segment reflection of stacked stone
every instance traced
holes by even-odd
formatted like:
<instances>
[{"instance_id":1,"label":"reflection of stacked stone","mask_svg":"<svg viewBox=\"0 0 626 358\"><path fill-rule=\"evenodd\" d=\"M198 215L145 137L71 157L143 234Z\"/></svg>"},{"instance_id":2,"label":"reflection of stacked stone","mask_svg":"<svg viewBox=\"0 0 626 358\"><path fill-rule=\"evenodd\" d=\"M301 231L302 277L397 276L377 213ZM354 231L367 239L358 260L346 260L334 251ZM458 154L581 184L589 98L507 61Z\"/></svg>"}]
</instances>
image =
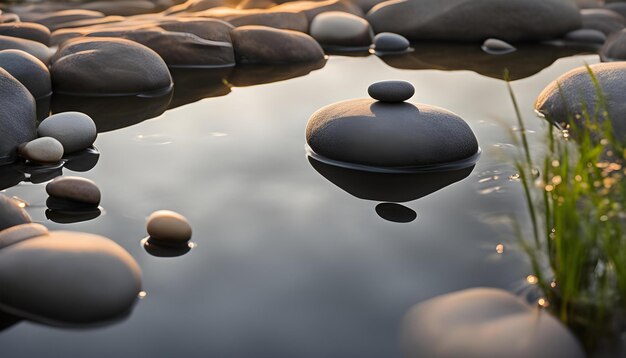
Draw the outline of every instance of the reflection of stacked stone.
<instances>
[{"instance_id":1,"label":"reflection of stacked stone","mask_svg":"<svg viewBox=\"0 0 626 358\"><path fill-rule=\"evenodd\" d=\"M129 313L141 289L141 271L135 260L121 247L107 238L95 235L77 232L49 231L42 225L33 223L27 213L13 200L0 194L0 293L0 311L23 318L51 324L91 324L120 318Z\"/></svg>"},{"instance_id":2,"label":"reflection of stacked stone","mask_svg":"<svg viewBox=\"0 0 626 358\"><path fill-rule=\"evenodd\" d=\"M319 173L352 195L363 199L398 203L416 200L468 176L480 154L478 143L470 127L460 118L452 113L440 108L422 104L413 104L406 102L415 92L411 83L400 81L385 81L371 85L368 90L373 99L354 99L330 105L313 114L308 123L306 133L310 162ZM403 214L404 218L412 216ZM407 221L400 219L391 221Z\"/></svg>"}]
</instances>

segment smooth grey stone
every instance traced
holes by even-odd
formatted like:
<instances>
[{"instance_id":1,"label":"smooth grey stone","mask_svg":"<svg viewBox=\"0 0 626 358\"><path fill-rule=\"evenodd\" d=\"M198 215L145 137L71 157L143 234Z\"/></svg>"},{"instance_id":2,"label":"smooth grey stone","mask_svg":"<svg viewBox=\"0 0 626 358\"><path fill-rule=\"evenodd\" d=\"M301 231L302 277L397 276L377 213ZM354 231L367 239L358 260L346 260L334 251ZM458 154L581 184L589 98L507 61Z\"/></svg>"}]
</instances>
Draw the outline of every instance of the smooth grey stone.
<instances>
[{"instance_id":1,"label":"smooth grey stone","mask_svg":"<svg viewBox=\"0 0 626 358\"><path fill-rule=\"evenodd\" d=\"M408 39L401 35L393 33L387 32L383 32L378 34L374 38L374 48L376 52L386 53L387 52L403 52L409 49L410 43Z\"/></svg>"},{"instance_id":2,"label":"smooth grey stone","mask_svg":"<svg viewBox=\"0 0 626 358\"><path fill-rule=\"evenodd\" d=\"M94 95L135 95L140 94L149 95L166 94L172 90L172 80L166 64L160 56L152 50L138 43L123 39L105 38L80 38L64 42L52 59L51 71L54 91L69 94Z\"/></svg>"},{"instance_id":3,"label":"smooth grey stone","mask_svg":"<svg viewBox=\"0 0 626 358\"><path fill-rule=\"evenodd\" d=\"M487 288L474 288L439 296L420 303L413 307L405 317L401 333L401 339L408 358L456 358L461 357L472 358L495 357L524 358L530 357L543 358L582 358L586 355L574 335L561 323L547 311L528 304L521 299L501 289Z\"/></svg>"},{"instance_id":4,"label":"smooth grey stone","mask_svg":"<svg viewBox=\"0 0 626 358\"><path fill-rule=\"evenodd\" d=\"M575 30L568 33L564 36L564 40L572 42L580 43L595 44L604 44L608 37L602 32L598 30L590 29L578 29L580 30Z\"/></svg>"},{"instance_id":5,"label":"smooth grey stone","mask_svg":"<svg viewBox=\"0 0 626 358\"><path fill-rule=\"evenodd\" d=\"M12 199L5 195L0 193L0 230L4 230L17 225L26 224L31 223L31 218L23 208L19 206L16 200Z\"/></svg>"},{"instance_id":6,"label":"smooth grey stone","mask_svg":"<svg viewBox=\"0 0 626 358\"><path fill-rule=\"evenodd\" d=\"M0 67L8 72L28 89L32 95L36 100L52 95L51 77L47 66L34 56L26 52L19 50L2 50L0 53Z\"/></svg>"},{"instance_id":7,"label":"smooth grey stone","mask_svg":"<svg viewBox=\"0 0 626 358\"><path fill-rule=\"evenodd\" d=\"M78 112L64 112L55 114L43 120L38 127L38 133L40 137L52 137L58 140L63 145L65 153L68 154L83 150L93 145L97 137L97 129L95 123L88 115Z\"/></svg>"},{"instance_id":8,"label":"smooth grey stone","mask_svg":"<svg viewBox=\"0 0 626 358\"><path fill-rule=\"evenodd\" d=\"M306 139L309 146L316 154L331 160L374 167L391 168L418 167L467 160L477 155L479 150L477 140L467 123L455 114L440 108L423 104L399 103L385 103L370 99L354 99L330 105L319 110L310 117L306 130Z\"/></svg>"},{"instance_id":9,"label":"smooth grey stone","mask_svg":"<svg viewBox=\"0 0 626 358\"><path fill-rule=\"evenodd\" d=\"M299 32L288 30L283 30L260 26L243 26L234 29L231 33L233 44L238 62L247 63L272 64L306 62L317 62L324 59L324 53L321 47L313 38L306 34Z\"/></svg>"},{"instance_id":10,"label":"smooth grey stone","mask_svg":"<svg viewBox=\"0 0 626 358\"><path fill-rule=\"evenodd\" d=\"M105 17L104 14L96 11L77 9L70 9L68 10L64 10L44 13L31 19L31 22L39 23L52 31L65 27L65 24L75 22L80 20L95 19L99 19Z\"/></svg>"},{"instance_id":11,"label":"smooth grey stone","mask_svg":"<svg viewBox=\"0 0 626 358\"><path fill-rule=\"evenodd\" d=\"M504 41L497 39L491 38L486 40L485 40L482 46L483 51L490 54L494 55L498 55L507 54L516 51L516 48L510 44Z\"/></svg>"},{"instance_id":12,"label":"smooth grey stone","mask_svg":"<svg viewBox=\"0 0 626 358\"><path fill-rule=\"evenodd\" d=\"M580 11L582 19L582 27L585 29L592 29L600 31L607 35L607 36L615 32L622 30L626 25L626 21L623 16L616 12L608 9L584 9Z\"/></svg>"},{"instance_id":13,"label":"smooth grey stone","mask_svg":"<svg viewBox=\"0 0 626 358\"><path fill-rule=\"evenodd\" d=\"M626 2L615 2L613 3L608 3L604 5L604 8L614 11L626 18Z\"/></svg>"},{"instance_id":14,"label":"smooth grey stone","mask_svg":"<svg viewBox=\"0 0 626 358\"><path fill-rule=\"evenodd\" d=\"M36 112L35 101L29 90L5 70L0 68L0 109L0 147L0 165L9 163L14 160L17 153L17 147L21 144L36 138Z\"/></svg>"},{"instance_id":15,"label":"smooth grey stone","mask_svg":"<svg viewBox=\"0 0 626 358\"><path fill-rule=\"evenodd\" d=\"M250 25L271 27L276 29L291 30L307 33L309 26L309 21L304 13L300 12L286 11L279 11L276 6L269 11L258 9L235 9L219 7L214 9L201 12L193 15L204 18L214 18L226 21L236 27L246 26Z\"/></svg>"},{"instance_id":16,"label":"smooth grey stone","mask_svg":"<svg viewBox=\"0 0 626 358\"><path fill-rule=\"evenodd\" d=\"M591 115L597 110L598 100L598 92L586 67L582 66L565 73L547 86L538 97L535 103L535 109L551 121L567 125L572 118L579 125L584 125L583 114L583 106L587 107L587 112ZM607 111L612 122L614 134L619 138L626 138L626 123L623 119L626 115L626 71L626 62L612 62L589 65L598 81L605 101ZM603 115L598 120L604 120Z\"/></svg>"},{"instance_id":17,"label":"smooth grey stone","mask_svg":"<svg viewBox=\"0 0 626 358\"><path fill-rule=\"evenodd\" d=\"M147 229L150 239L159 243L180 244L185 244L191 239L192 233L192 229L190 224L186 218L180 214L169 210L161 210L154 212L149 216L147 224Z\"/></svg>"},{"instance_id":18,"label":"smooth grey stone","mask_svg":"<svg viewBox=\"0 0 626 358\"><path fill-rule=\"evenodd\" d=\"M539 41L557 38L570 31L580 28L581 20L577 5L572 0L481 0L408 0L404 1L390 0L378 4L369 11L366 17L376 33L385 32L393 32L404 36L411 40L480 41L492 37L511 42L528 41Z\"/></svg>"},{"instance_id":19,"label":"smooth grey stone","mask_svg":"<svg viewBox=\"0 0 626 358\"><path fill-rule=\"evenodd\" d=\"M368 87L368 94L374 99L384 102L403 102L411 98L415 93L415 88L410 82L397 80L388 80L374 83Z\"/></svg>"},{"instance_id":20,"label":"smooth grey stone","mask_svg":"<svg viewBox=\"0 0 626 358\"><path fill-rule=\"evenodd\" d=\"M157 12L157 6L154 2L142 0L120 0L116 1L96 1L79 4L81 9L96 11L108 15L130 16L153 13Z\"/></svg>"},{"instance_id":21,"label":"smooth grey stone","mask_svg":"<svg viewBox=\"0 0 626 358\"><path fill-rule=\"evenodd\" d=\"M50 33L49 29L42 25L34 23L22 22L12 23L0 24L0 35L16 37L34 41L39 42L47 46L49 45L50 39Z\"/></svg>"},{"instance_id":22,"label":"smooth grey stone","mask_svg":"<svg viewBox=\"0 0 626 358\"><path fill-rule=\"evenodd\" d=\"M48 231L46 227L40 224L34 223L29 223L25 224L16 225L11 227L0 231L0 249L2 249L22 241L35 237L48 234Z\"/></svg>"},{"instance_id":23,"label":"smooth grey stone","mask_svg":"<svg viewBox=\"0 0 626 358\"><path fill-rule=\"evenodd\" d=\"M62 144L54 138L50 137L41 137L23 144L19 147L19 152L21 156L30 161L38 163L55 163L60 161L63 157L64 152Z\"/></svg>"},{"instance_id":24,"label":"smooth grey stone","mask_svg":"<svg viewBox=\"0 0 626 358\"><path fill-rule=\"evenodd\" d=\"M626 60L626 29L624 29L611 35L606 41L603 46L600 50L600 57L603 62L624 61Z\"/></svg>"},{"instance_id":25,"label":"smooth grey stone","mask_svg":"<svg viewBox=\"0 0 626 358\"><path fill-rule=\"evenodd\" d=\"M46 185L46 191L50 197L67 200L78 203L84 204L95 207L100 203L101 197L101 193L97 185L91 180L85 178L69 176L63 176L55 179Z\"/></svg>"},{"instance_id":26,"label":"smooth grey stone","mask_svg":"<svg viewBox=\"0 0 626 358\"><path fill-rule=\"evenodd\" d=\"M21 50L30 54L37 58L45 64L47 64L52 54L52 50L51 50L45 45L39 42L29 40L16 37L0 35L0 50L14 49L15 50Z\"/></svg>"},{"instance_id":27,"label":"smooth grey stone","mask_svg":"<svg viewBox=\"0 0 626 358\"><path fill-rule=\"evenodd\" d=\"M141 271L135 260L121 247L107 238L85 233L58 231L53 231L46 235L37 236L12 245L0 250L0 301L0 310L28 319L49 324L92 324L112 320L128 313L134 304L141 289Z\"/></svg>"},{"instance_id":28,"label":"smooth grey stone","mask_svg":"<svg viewBox=\"0 0 626 358\"><path fill-rule=\"evenodd\" d=\"M368 22L364 19L355 15L343 12L335 11L321 13L314 17L309 30L310 35L321 44L327 46L366 47L370 46L372 42L373 34L372 30Z\"/></svg>"}]
</instances>

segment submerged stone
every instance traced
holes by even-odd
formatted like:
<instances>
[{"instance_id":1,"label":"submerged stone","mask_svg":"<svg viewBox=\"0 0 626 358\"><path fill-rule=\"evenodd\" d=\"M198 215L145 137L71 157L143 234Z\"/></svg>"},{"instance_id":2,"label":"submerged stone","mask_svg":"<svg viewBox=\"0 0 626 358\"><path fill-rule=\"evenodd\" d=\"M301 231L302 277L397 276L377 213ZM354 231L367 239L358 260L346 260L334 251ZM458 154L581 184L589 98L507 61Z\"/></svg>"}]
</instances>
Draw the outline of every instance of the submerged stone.
<instances>
[{"instance_id":1,"label":"submerged stone","mask_svg":"<svg viewBox=\"0 0 626 358\"><path fill-rule=\"evenodd\" d=\"M364 19L355 15L343 12L335 11L321 13L314 17L309 30L310 35L321 44L325 46L356 47L369 47L372 42L373 32L368 22Z\"/></svg>"},{"instance_id":2,"label":"submerged stone","mask_svg":"<svg viewBox=\"0 0 626 358\"><path fill-rule=\"evenodd\" d=\"M354 99L330 105L319 110L310 117L306 130L306 140L313 153L321 158L349 165L359 165L373 168L382 168L394 170L408 170L447 165L470 166L474 163L479 153L478 143L471 129L463 119L444 109L424 104L398 103L382 102L370 99ZM406 96L392 96L391 99L397 100L408 97L409 92L400 92Z\"/></svg>"},{"instance_id":3,"label":"submerged stone","mask_svg":"<svg viewBox=\"0 0 626 358\"><path fill-rule=\"evenodd\" d=\"M55 114L42 121L38 128L38 135L44 137L52 137L58 140L62 144L66 154L68 154L80 151L92 146L97 137L97 129L93 120L86 114L78 112L64 112Z\"/></svg>"},{"instance_id":4,"label":"submerged stone","mask_svg":"<svg viewBox=\"0 0 626 358\"><path fill-rule=\"evenodd\" d=\"M90 324L114 319L128 313L135 302L138 294L141 290L141 272L135 260L121 247L107 238L95 235L75 232L57 231L42 234L29 227L15 227L10 235L16 235L22 230L28 230L22 240L0 250L0 301L0 309L18 316L43 323L58 324ZM23 239L32 234L31 238Z\"/></svg>"},{"instance_id":5,"label":"submerged stone","mask_svg":"<svg viewBox=\"0 0 626 358\"><path fill-rule=\"evenodd\" d=\"M402 341L407 357L434 358L451 358L464 357L471 358L494 357L524 358L528 357L547 358L585 358L585 353L573 334L554 317L545 310L531 306L517 297L503 290L490 288L475 288L438 296L417 305L406 315L402 332Z\"/></svg>"},{"instance_id":6,"label":"submerged stone","mask_svg":"<svg viewBox=\"0 0 626 358\"><path fill-rule=\"evenodd\" d=\"M377 53L390 53L403 52L408 50L410 46L410 41L403 36L398 34L387 32L383 32L378 34L374 37L374 48Z\"/></svg>"},{"instance_id":7,"label":"submerged stone","mask_svg":"<svg viewBox=\"0 0 626 358\"><path fill-rule=\"evenodd\" d=\"M4 50L0 52L0 67L4 69L8 72L27 88L36 100L45 97L50 96L52 92L51 85L51 80L50 73L47 66L34 56L26 52L19 50Z\"/></svg>"},{"instance_id":8,"label":"submerged stone","mask_svg":"<svg viewBox=\"0 0 626 358\"><path fill-rule=\"evenodd\" d=\"M91 180L85 178L68 176L56 178L46 185L46 191L50 197L80 204L90 207L96 207L99 205L101 198L101 194L97 185Z\"/></svg>"},{"instance_id":9,"label":"submerged stone","mask_svg":"<svg viewBox=\"0 0 626 358\"><path fill-rule=\"evenodd\" d=\"M374 83L368 87L368 94L373 98L379 101L393 103L403 102L411 98L415 94L415 89L413 85L406 81L394 81L388 80Z\"/></svg>"},{"instance_id":10,"label":"submerged stone","mask_svg":"<svg viewBox=\"0 0 626 358\"><path fill-rule=\"evenodd\" d=\"M180 214L169 210L160 210L151 214L148 219L147 226L147 230L150 237L150 241L163 244L170 244L177 245L186 243L191 239L192 233L192 229L190 224L186 218Z\"/></svg>"},{"instance_id":11,"label":"submerged stone","mask_svg":"<svg viewBox=\"0 0 626 358\"><path fill-rule=\"evenodd\" d=\"M53 83L55 92L85 95L160 95L170 92L172 87L172 80L166 64L160 56L152 50L138 43L123 39L107 38L80 38L64 42L52 60L51 70Z\"/></svg>"},{"instance_id":12,"label":"submerged stone","mask_svg":"<svg viewBox=\"0 0 626 358\"><path fill-rule=\"evenodd\" d=\"M0 150L0 165L9 163L14 160L17 153L17 147L21 144L36 138L36 114L35 101L28 89L6 71L0 68L0 109Z\"/></svg>"},{"instance_id":13,"label":"submerged stone","mask_svg":"<svg viewBox=\"0 0 626 358\"><path fill-rule=\"evenodd\" d=\"M599 101L599 94L587 67L583 66L565 73L547 86L538 97L535 103L535 109L552 121L563 124L569 123L572 119L579 125L583 125L584 107L590 116L596 112ZM619 138L626 138L626 122L622 120L626 115L626 82L622 79L626 78L626 62L613 62L589 65L589 67L598 81L604 99L605 108L612 123L614 134ZM601 121L606 118L600 113L600 118L595 118Z\"/></svg>"},{"instance_id":14,"label":"submerged stone","mask_svg":"<svg viewBox=\"0 0 626 358\"><path fill-rule=\"evenodd\" d=\"M497 55L507 54L516 51L516 48L510 44L504 41L493 38L485 40L482 46L483 51L490 54Z\"/></svg>"},{"instance_id":15,"label":"submerged stone","mask_svg":"<svg viewBox=\"0 0 626 358\"><path fill-rule=\"evenodd\" d=\"M37 163L54 163L59 162L62 158L64 153L63 146L59 141L51 137L41 137L24 144L19 147L19 152L21 156L30 161Z\"/></svg>"}]
</instances>

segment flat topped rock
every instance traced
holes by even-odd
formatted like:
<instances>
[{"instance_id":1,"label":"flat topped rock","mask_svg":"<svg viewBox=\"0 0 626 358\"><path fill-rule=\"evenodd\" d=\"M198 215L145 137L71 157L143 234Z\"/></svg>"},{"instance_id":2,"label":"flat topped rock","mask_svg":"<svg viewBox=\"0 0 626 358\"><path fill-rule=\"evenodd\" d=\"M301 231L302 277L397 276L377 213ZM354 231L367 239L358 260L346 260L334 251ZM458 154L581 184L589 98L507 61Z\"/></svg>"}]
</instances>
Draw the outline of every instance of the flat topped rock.
<instances>
[{"instance_id":1,"label":"flat topped rock","mask_svg":"<svg viewBox=\"0 0 626 358\"><path fill-rule=\"evenodd\" d=\"M555 318L546 311L530 305L513 295L503 290L490 288L474 288L439 296L416 305L406 316L402 332L402 339L407 357L434 358L450 358L465 357L469 358L496 357L524 358L528 357L547 358L583 358L585 354L573 334Z\"/></svg>"},{"instance_id":2,"label":"flat topped rock","mask_svg":"<svg viewBox=\"0 0 626 358\"><path fill-rule=\"evenodd\" d=\"M330 160L373 167L415 169L428 166L435 166L473 160L479 152L479 146L474 134L466 122L456 115L444 109L424 104L398 103L381 102L370 99L354 99L326 106L312 115L306 129L306 139L310 148L317 155Z\"/></svg>"},{"instance_id":3,"label":"flat topped rock","mask_svg":"<svg viewBox=\"0 0 626 358\"><path fill-rule=\"evenodd\" d=\"M373 84L368 87L368 94L374 99L384 102L403 102L411 98L415 92L414 86L410 82L402 81L389 80L387 81L381 81Z\"/></svg>"}]
</instances>

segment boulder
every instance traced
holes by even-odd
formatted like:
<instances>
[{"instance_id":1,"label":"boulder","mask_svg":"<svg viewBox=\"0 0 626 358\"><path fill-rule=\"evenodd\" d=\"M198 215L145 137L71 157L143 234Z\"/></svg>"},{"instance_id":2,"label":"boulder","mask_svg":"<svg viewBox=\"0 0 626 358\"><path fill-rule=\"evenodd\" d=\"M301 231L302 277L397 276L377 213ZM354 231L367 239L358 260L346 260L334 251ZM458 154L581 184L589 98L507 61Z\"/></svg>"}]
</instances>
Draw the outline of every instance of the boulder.
<instances>
[{"instance_id":1,"label":"boulder","mask_svg":"<svg viewBox=\"0 0 626 358\"><path fill-rule=\"evenodd\" d=\"M36 41L48 46L50 41L50 33L49 29L42 25L34 23L20 22L10 23L0 24L0 35L5 36L17 37L28 40Z\"/></svg>"},{"instance_id":2,"label":"boulder","mask_svg":"<svg viewBox=\"0 0 626 358\"><path fill-rule=\"evenodd\" d=\"M238 62L267 64L280 63L309 62L314 62L321 61L324 57L324 53L321 47L313 38L306 34L294 31L286 30L281 30L268 27L258 26L242 26L234 29L231 33L233 44Z\"/></svg>"},{"instance_id":3,"label":"boulder","mask_svg":"<svg viewBox=\"0 0 626 358\"><path fill-rule=\"evenodd\" d=\"M5 70L0 68L0 108L3 108L0 112L0 165L9 163L13 161L17 153L17 147L21 144L36 138L36 112L35 101L28 89Z\"/></svg>"},{"instance_id":4,"label":"boulder","mask_svg":"<svg viewBox=\"0 0 626 358\"><path fill-rule=\"evenodd\" d=\"M312 37L324 46L339 47L368 47L372 44L373 33L371 28L366 20L358 16L343 12L333 11L322 13L316 16L311 23L309 32Z\"/></svg>"},{"instance_id":5,"label":"boulder","mask_svg":"<svg viewBox=\"0 0 626 358\"><path fill-rule=\"evenodd\" d=\"M0 67L4 69L27 88L36 100L52 95L50 73L47 66L38 59L30 54L20 50L4 50L0 52Z\"/></svg>"}]
</instances>

